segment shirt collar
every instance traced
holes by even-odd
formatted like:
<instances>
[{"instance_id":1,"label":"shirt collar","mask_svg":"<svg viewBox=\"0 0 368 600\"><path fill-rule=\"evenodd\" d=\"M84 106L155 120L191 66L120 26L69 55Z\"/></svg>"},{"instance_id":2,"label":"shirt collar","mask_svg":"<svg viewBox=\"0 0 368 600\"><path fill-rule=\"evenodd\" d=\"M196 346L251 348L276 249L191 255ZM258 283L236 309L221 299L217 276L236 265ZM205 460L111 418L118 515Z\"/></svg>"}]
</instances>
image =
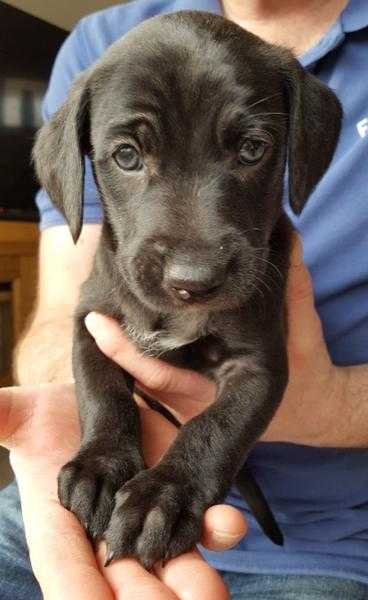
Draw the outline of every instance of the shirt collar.
<instances>
[{"instance_id":1,"label":"shirt collar","mask_svg":"<svg viewBox=\"0 0 368 600\"><path fill-rule=\"evenodd\" d=\"M211 12L217 14L222 14L222 5L220 0L175 0L172 7L175 11L186 10L191 10L204 11Z\"/></svg>"},{"instance_id":2,"label":"shirt collar","mask_svg":"<svg viewBox=\"0 0 368 600\"><path fill-rule=\"evenodd\" d=\"M342 31L347 32L353 32L364 28L368 26L368 0L350 0L340 16ZM176 10L198 10L212 12L218 14L222 14L222 5L220 0L177 0L174 2Z\"/></svg>"},{"instance_id":3,"label":"shirt collar","mask_svg":"<svg viewBox=\"0 0 368 600\"><path fill-rule=\"evenodd\" d=\"M351 32L360 30L368 26L368 4L367 0L350 0L348 4L341 14L341 22L343 31L347 32Z\"/></svg>"},{"instance_id":4,"label":"shirt collar","mask_svg":"<svg viewBox=\"0 0 368 600\"><path fill-rule=\"evenodd\" d=\"M297 58L304 67L312 68L315 63L340 45L343 41L346 34L355 31L365 28L368 24L368 4L367 0L350 0L345 8L340 14L337 19L317 44L300 57Z\"/></svg>"},{"instance_id":5,"label":"shirt collar","mask_svg":"<svg viewBox=\"0 0 368 600\"><path fill-rule=\"evenodd\" d=\"M298 59L304 67L312 67L315 62L326 55L335 48L341 44L345 37L346 33L360 30L368 26L368 0L350 0L345 8L331 27L317 44ZM222 5L220 0L175 0L174 5L174 10L197 10L206 11L218 14L222 14Z\"/></svg>"}]
</instances>

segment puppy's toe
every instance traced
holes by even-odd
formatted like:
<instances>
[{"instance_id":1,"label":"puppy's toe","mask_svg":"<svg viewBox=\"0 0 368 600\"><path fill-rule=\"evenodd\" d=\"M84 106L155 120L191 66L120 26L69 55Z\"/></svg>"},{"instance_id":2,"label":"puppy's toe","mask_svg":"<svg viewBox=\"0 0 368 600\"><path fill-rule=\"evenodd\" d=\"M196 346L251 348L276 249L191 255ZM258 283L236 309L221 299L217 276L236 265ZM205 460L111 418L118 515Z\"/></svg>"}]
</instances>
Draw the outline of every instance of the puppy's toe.
<instances>
[{"instance_id":1,"label":"puppy's toe","mask_svg":"<svg viewBox=\"0 0 368 600\"><path fill-rule=\"evenodd\" d=\"M59 498L63 506L75 514L91 538L96 539L102 538L103 534L107 527L114 507L115 494L119 487L123 484L137 472L135 467L127 467L127 463L118 458L108 457L82 451L71 461L64 466L59 474L58 483Z\"/></svg>"},{"instance_id":2,"label":"puppy's toe","mask_svg":"<svg viewBox=\"0 0 368 600\"><path fill-rule=\"evenodd\" d=\"M188 488L182 481L176 482L172 478L168 479L163 478L159 470L151 469L140 474L128 483L116 494L115 505L109 526L104 536L110 552L110 559L125 556L136 557L146 569L151 569L155 562L175 556L190 549L200 539L202 517L205 508L202 502L199 511L187 511L187 505L193 503L193 496L188 493Z\"/></svg>"}]
</instances>

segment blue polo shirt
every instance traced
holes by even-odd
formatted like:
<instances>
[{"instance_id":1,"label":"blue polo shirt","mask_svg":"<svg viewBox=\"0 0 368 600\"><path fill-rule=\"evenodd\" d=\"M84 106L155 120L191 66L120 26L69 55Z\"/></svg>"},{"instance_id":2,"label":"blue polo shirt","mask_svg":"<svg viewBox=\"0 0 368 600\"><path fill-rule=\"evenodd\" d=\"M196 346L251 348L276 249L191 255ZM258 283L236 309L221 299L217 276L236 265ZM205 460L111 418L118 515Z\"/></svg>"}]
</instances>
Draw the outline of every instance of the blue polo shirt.
<instances>
[{"instance_id":1,"label":"blue polo shirt","mask_svg":"<svg viewBox=\"0 0 368 600\"><path fill-rule=\"evenodd\" d=\"M293 215L285 197L285 209L303 238L306 262L312 274L318 311L321 317L326 341L333 361L340 366L368 363L368 6L367 0L350 0L346 8L317 45L300 58L301 63L335 91L342 102L345 114L341 138L331 166L311 197L301 217ZM285 545L281 548L274 546L259 530L241 497L234 491L229 497L229 502L244 510L250 523L250 532L236 548L225 553L205 553L212 564L221 569L249 573L282 573L321 574L354 579L368 583L368 451L314 448L284 443L259 443L251 454L250 464L273 509L285 535ZM78 74L96 61L107 47L141 21L154 15L186 9L221 13L221 4L216 0L139 0L96 13L81 20L64 44L57 58L44 104L44 116L47 120L65 99L71 84ZM101 207L90 169L87 164L84 222L93 223L101 221ZM41 190L37 198L43 228L66 223Z\"/></svg>"}]
</instances>

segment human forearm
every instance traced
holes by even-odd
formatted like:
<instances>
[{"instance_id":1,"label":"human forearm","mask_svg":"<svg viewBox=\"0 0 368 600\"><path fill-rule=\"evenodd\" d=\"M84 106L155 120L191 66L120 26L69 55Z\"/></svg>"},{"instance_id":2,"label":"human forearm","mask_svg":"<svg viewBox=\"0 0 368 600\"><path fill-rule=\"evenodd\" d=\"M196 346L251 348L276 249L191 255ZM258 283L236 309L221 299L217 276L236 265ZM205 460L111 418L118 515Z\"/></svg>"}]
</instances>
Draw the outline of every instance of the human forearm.
<instances>
[{"instance_id":1,"label":"human forearm","mask_svg":"<svg viewBox=\"0 0 368 600\"><path fill-rule=\"evenodd\" d=\"M78 242L75 246L66 225L51 227L43 231L40 238L39 261L39 275L37 305L31 324L19 343L14 358L14 368L16 381L21 384L36 384L50 382L66 382L72 380L71 359L72 337L72 316L78 301L80 286L89 274L95 250L100 236L101 226L97 224L85 224Z\"/></svg>"},{"instance_id":2,"label":"human forearm","mask_svg":"<svg viewBox=\"0 0 368 600\"><path fill-rule=\"evenodd\" d=\"M288 388L281 404L272 422L263 437L263 441L280 441L317 447L356 448L368 448L368 364L359 366L343 367L332 366L329 372L329 377L318 380L318 374L314 373L313 382L301 381L301 386L291 384Z\"/></svg>"},{"instance_id":3,"label":"human forearm","mask_svg":"<svg viewBox=\"0 0 368 600\"><path fill-rule=\"evenodd\" d=\"M331 371L331 384L322 388L320 398L316 397L310 406L310 412L314 414L310 419L313 428L305 424L305 439L301 438L300 442L320 447L363 448L368 448L368 364L346 367L333 367ZM311 434L309 437L308 430Z\"/></svg>"},{"instance_id":4,"label":"human forearm","mask_svg":"<svg viewBox=\"0 0 368 600\"><path fill-rule=\"evenodd\" d=\"M50 315L43 318L35 318L28 330L18 345L14 358L14 372L17 383L24 385L30 385L44 383L64 383L72 380L71 358L72 342L72 316L66 314L61 317L57 316L53 317Z\"/></svg>"}]
</instances>

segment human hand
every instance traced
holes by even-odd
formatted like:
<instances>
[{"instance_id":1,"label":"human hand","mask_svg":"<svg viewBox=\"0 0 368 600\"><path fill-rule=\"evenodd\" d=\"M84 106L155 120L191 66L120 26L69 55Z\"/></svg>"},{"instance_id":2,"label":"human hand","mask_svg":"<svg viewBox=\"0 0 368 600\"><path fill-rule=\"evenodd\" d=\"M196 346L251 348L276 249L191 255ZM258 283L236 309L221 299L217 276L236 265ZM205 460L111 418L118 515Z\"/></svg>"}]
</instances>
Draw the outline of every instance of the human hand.
<instances>
[{"instance_id":1,"label":"human hand","mask_svg":"<svg viewBox=\"0 0 368 600\"><path fill-rule=\"evenodd\" d=\"M60 505L57 495L57 476L61 467L76 451L80 442L79 424L73 385L53 385L34 387L3 388L0 392L0 443L9 449L13 468L16 474L21 497L23 514L32 565L36 576L40 583L45 600L58 600L67 594L74 600L133 600L144 597L154 600L195 599L199 597L210 600L227 600L228 594L220 577L201 557L195 550L170 561L163 567L157 569L155 574L146 572L134 559L121 559L106 570L103 566L105 555L102 544L96 557L94 551L77 519ZM245 523L239 512L229 506L214 506L205 513L202 542L211 549L226 549L237 543L245 533ZM141 414L147 464L155 463L176 434L176 429L162 417L142 405Z\"/></svg>"},{"instance_id":2,"label":"human hand","mask_svg":"<svg viewBox=\"0 0 368 600\"><path fill-rule=\"evenodd\" d=\"M261 441L281 441L320 446L329 445L328 434L329 429L328 424L342 401L347 371L332 365L324 339L320 320L314 306L313 287L311 277L302 259L302 247L299 237L295 234L287 287L289 383L277 413L262 437ZM184 423L204 410L214 401L216 391L214 383L195 372L174 367L158 359L142 356L123 333L120 326L110 318L96 313L90 313L86 320L86 325L102 351L134 376L140 388L165 405L180 422Z\"/></svg>"},{"instance_id":3,"label":"human hand","mask_svg":"<svg viewBox=\"0 0 368 600\"><path fill-rule=\"evenodd\" d=\"M295 234L286 294L288 329L289 382L281 403L271 423L262 437L262 441L280 441L313 446L326 446L335 445L331 437L331 423L335 421L344 401L345 389L349 370L333 365L324 339L321 321L315 308L312 278L303 260L303 251L300 237Z\"/></svg>"}]
</instances>

